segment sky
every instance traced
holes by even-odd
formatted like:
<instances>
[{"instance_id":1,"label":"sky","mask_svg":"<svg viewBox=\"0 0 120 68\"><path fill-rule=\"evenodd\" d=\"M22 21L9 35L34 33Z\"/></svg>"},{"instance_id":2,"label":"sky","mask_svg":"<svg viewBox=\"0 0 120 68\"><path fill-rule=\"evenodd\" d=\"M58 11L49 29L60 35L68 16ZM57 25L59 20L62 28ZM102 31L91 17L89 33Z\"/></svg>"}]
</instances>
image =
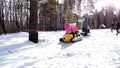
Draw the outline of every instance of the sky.
<instances>
[{"instance_id":1,"label":"sky","mask_svg":"<svg viewBox=\"0 0 120 68\"><path fill-rule=\"evenodd\" d=\"M99 10L101 10L101 8L109 4L111 4L117 8L118 9L120 9L120 0L97 0L99 1L95 4L95 8Z\"/></svg>"},{"instance_id":2,"label":"sky","mask_svg":"<svg viewBox=\"0 0 120 68\"><path fill-rule=\"evenodd\" d=\"M58 3L63 3L64 0L57 0L60 2Z\"/></svg>"},{"instance_id":3,"label":"sky","mask_svg":"<svg viewBox=\"0 0 120 68\"><path fill-rule=\"evenodd\" d=\"M120 10L120 4L119 6L120 0L98 0L98 2L96 2L95 7L96 10L97 8L97 11L101 11L103 7L107 6L108 5L112 5L117 9L115 10L114 11L115 14L118 13L119 8ZM88 12L90 11L88 10L91 10L85 7L81 7L82 10L84 10L80 13L82 14L78 14L79 12L78 10L74 9L74 12L77 13L77 14L81 16L87 13L92 14ZM64 0L59 0L60 3L63 3ZM88 1L86 0L85 0L86 2ZM94 9L93 11L95 11ZM82 3L82 5L83 5L83 4ZM85 6L85 5L84 4L84 6ZM85 8L87 9L84 9Z\"/></svg>"},{"instance_id":4,"label":"sky","mask_svg":"<svg viewBox=\"0 0 120 68\"><path fill-rule=\"evenodd\" d=\"M120 9L120 3L119 5L120 1L120 0L97 0L99 1L95 4L95 8L98 10L101 10L101 8L109 4L115 5L114 6L118 9ZM60 3L63 3L64 0L59 0Z\"/></svg>"}]
</instances>

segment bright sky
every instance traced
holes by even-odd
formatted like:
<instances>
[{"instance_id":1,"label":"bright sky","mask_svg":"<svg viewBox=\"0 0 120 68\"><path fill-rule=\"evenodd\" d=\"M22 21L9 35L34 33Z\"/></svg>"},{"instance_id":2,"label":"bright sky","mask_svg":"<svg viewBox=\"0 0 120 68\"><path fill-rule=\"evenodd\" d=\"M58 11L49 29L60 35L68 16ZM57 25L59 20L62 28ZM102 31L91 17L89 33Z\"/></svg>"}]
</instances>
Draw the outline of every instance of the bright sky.
<instances>
[{"instance_id":1,"label":"bright sky","mask_svg":"<svg viewBox=\"0 0 120 68\"><path fill-rule=\"evenodd\" d=\"M63 0L57 0L60 2L58 3L63 3Z\"/></svg>"},{"instance_id":2,"label":"bright sky","mask_svg":"<svg viewBox=\"0 0 120 68\"><path fill-rule=\"evenodd\" d=\"M96 9L101 10L101 8L107 6L105 5L111 4L115 6L117 8L115 9L120 9L120 0L99 0L96 4L96 6L95 4Z\"/></svg>"}]
</instances>

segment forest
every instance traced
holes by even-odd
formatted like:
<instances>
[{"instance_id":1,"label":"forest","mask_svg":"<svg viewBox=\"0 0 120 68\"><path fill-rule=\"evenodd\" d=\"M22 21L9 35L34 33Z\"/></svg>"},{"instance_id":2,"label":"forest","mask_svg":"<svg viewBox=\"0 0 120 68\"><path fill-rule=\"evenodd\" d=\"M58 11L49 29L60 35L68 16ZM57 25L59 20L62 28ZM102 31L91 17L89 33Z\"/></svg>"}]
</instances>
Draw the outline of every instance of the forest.
<instances>
[{"instance_id":1,"label":"forest","mask_svg":"<svg viewBox=\"0 0 120 68\"><path fill-rule=\"evenodd\" d=\"M34 26L37 30L42 31L52 31L63 30L63 24L65 23L64 16L66 11L70 9L74 14L75 19L77 24L79 27L79 29L81 29L81 25L82 23L78 21L85 15L83 14L87 13L89 16L89 23L90 29L99 29L100 24L103 24L107 27L105 28L110 28L111 22L115 22L120 21L120 13L119 9L118 9L113 5L115 4L108 4L101 8L101 10L97 10L95 7L97 6L95 4L100 0L63 0L63 3L59 3L59 0L36 0L36 2L31 2L29 2L33 0L0 0L0 34L1 34L13 33L23 31L27 31L31 28L28 28ZM30 7L32 4L33 3L33 5L36 4L37 8L32 8L34 9L33 12L36 11L37 13L37 19L33 19L36 18L33 16L35 15L34 13L30 15L31 10ZM30 26L31 17L34 17L34 18L32 19L37 21L36 25L35 22Z\"/></svg>"}]
</instances>

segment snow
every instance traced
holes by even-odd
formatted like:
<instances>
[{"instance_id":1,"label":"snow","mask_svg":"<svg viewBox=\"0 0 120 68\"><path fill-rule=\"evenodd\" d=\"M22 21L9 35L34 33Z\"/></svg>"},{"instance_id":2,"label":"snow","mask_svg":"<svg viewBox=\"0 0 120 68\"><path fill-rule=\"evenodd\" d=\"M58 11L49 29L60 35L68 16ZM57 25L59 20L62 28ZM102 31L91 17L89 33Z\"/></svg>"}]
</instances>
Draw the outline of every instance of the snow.
<instances>
[{"instance_id":1,"label":"snow","mask_svg":"<svg viewBox=\"0 0 120 68\"><path fill-rule=\"evenodd\" d=\"M120 41L120 35L116 35L116 31L115 31L112 33L110 29L95 29L91 30L91 35L86 37L83 37L83 40L78 42L72 43L61 43L59 42L59 38L60 38L64 35L65 31L59 31L43 32L39 32L39 43L35 44L29 41L28 40L28 33L24 32L14 33L15 34L1 35L0 38L0 68L120 68Z\"/></svg>"}]
</instances>

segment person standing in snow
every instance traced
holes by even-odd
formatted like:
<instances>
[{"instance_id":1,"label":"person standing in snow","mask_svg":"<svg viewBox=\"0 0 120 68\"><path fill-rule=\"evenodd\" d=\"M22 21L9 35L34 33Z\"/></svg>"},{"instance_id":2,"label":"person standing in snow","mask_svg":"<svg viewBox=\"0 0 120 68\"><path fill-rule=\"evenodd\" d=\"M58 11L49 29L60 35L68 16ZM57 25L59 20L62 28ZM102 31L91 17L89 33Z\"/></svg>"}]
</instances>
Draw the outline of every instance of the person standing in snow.
<instances>
[{"instance_id":1,"label":"person standing in snow","mask_svg":"<svg viewBox=\"0 0 120 68\"><path fill-rule=\"evenodd\" d=\"M88 34L89 32L90 34L90 31L88 21L88 14L85 14L84 19L85 17L85 19L82 26L82 31L84 34L84 36Z\"/></svg>"},{"instance_id":2,"label":"person standing in snow","mask_svg":"<svg viewBox=\"0 0 120 68\"><path fill-rule=\"evenodd\" d=\"M112 21L111 26L111 32L113 32L114 27L114 23Z\"/></svg>"},{"instance_id":3,"label":"person standing in snow","mask_svg":"<svg viewBox=\"0 0 120 68\"><path fill-rule=\"evenodd\" d=\"M118 35L120 27L120 22L117 22L115 26L116 26L116 33L117 31L116 35Z\"/></svg>"}]
</instances>

